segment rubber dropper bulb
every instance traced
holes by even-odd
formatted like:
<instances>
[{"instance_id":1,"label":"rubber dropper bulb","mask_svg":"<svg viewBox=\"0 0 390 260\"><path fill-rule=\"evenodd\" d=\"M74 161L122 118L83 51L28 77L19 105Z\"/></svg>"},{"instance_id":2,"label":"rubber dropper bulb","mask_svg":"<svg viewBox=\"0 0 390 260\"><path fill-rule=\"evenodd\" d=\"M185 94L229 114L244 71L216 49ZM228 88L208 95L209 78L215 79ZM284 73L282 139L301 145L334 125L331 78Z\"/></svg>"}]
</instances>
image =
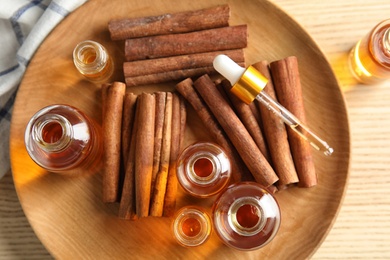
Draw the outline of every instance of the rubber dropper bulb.
<instances>
[{"instance_id":1,"label":"rubber dropper bulb","mask_svg":"<svg viewBox=\"0 0 390 260\"><path fill-rule=\"evenodd\" d=\"M216 71L217 71L223 76L230 81L230 82L232 86L236 84L242 76L244 73L246 69L240 66L227 56L222 54L217 56L216 57L213 62L213 65Z\"/></svg>"}]
</instances>

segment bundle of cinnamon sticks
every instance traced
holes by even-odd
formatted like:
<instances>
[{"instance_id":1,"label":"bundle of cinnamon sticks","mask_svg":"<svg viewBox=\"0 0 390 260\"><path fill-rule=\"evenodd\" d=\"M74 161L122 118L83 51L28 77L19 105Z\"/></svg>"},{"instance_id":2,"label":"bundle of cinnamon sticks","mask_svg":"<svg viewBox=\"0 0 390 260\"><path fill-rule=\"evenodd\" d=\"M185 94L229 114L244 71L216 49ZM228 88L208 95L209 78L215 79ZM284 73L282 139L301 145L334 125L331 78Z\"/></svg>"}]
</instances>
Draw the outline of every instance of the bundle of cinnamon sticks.
<instances>
[{"instance_id":1,"label":"bundle of cinnamon sticks","mask_svg":"<svg viewBox=\"0 0 390 260\"><path fill-rule=\"evenodd\" d=\"M135 94L126 92L126 84L119 82L110 83L102 86L103 115L104 161L103 190L103 202L119 202L119 218L134 220L141 217L154 216L170 216L174 213L175 207L177 187L176 170L176 161L184 135L186 112L184 102L178 93L163 92Z\"/></svg>"},{"instance_id":2,"label":"bundle of cinnamon sticks","mask_svg":"<svg viewBox=\"0 0 390 260\"><path fill-rule=\"evenodd\" d=\"M193 107L204 124L214 138L227 152L231 158L235 181L253 179L274 192L278 189L283 189L289 186L297 184L301 187L311 187L317 185L317 177L315 171L314 163L309 143L305 141L296 133L286 126L282 120L271 112L264 106L257 106L253 103L248 105L241 101L230 92L231 85L226 79L221 82L213 82L208 75L203 75L194 82L189 78L176 85L176 88ZM287 58L269 63L265 61L252 65L270 80L264 90L294 114L304 123L306 121L297 61L297 57L287 57ZM248 177L248 169L251 174Z\"/></svg>"},{"instance_id":3,"label":"bundle of cinnamon sticks","mask_svg":"<svg viewBox=\"0 0 390 260\"><path fill-rule=\"evenodd\" d=\"M125 60L123 69L126 85L132 86L152 84L184 79L188 77L194 78L206 74L214 74L215 70L212 65L213 58L219 54L226 54L239 64L245 67L245 61L243 49L247 46L247 25L229 26L230 10L228 4L199 10L144 17L128 18L112 20L108 23L108 29L112 40L125 40Z\"/></svg>"}]
</instances>

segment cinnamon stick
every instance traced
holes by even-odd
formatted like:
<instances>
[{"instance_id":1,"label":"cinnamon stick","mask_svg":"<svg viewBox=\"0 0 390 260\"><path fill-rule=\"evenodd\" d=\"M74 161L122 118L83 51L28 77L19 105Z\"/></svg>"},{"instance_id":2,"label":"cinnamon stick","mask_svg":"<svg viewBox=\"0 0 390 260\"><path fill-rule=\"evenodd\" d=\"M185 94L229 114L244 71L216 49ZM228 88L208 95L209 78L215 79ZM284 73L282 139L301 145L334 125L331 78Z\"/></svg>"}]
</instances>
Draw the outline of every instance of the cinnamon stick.
<instances>
[{"instance_id":1,"label":"cinnamon stick","mask_svg":"<svg viewBox=\"0 0 390 260\"><path fill-rule=\"evenodd\" d=\"M160 167L160 163L162 146L163 131L165 110L166 102L166 92L156 92L155 95L156 102L155 113L154 146L153 159L152 182L151 186L153 190L153 188L156 177Z\"/></svg>"},{"instance_id":2,"label":"cinnamon stick","mask_svg":"<svg viewBox=\"0 0 390 260\"><path fill-rule=\"evenodd\" d=\"M125 40L125 59L128 61L157 58L180 55L215 51L222 50L246 48L247 44L247 25L237 25L239 26L234 26L211 29L179 34L173 34L145 37Z\"/></svg>"},{"instance_id":3,"label":"cinnamon stick","mask_svg":"<svg viewBox=\"0 0 390 260\"><path fill-rule=\"evenodd\" d=\"M162 58L142 60L128 62L124 62L123 67L126 82L127 86L134 86L150 84L154 84L176 80L182 80L189 77L196 77L205 74L215 74L216 72L212 64L215 57L220 54L224 54L228 56L241 66L245 66L245 59L243 49L236 49L234 50L218 51L176 56Z\"/></svg>"},{"instance_id":4,"label":"cinnamon stick","mask_svg":"<svg viewBox=\"0 0 390 260\"><path fill-rule=\"evenodd\" d=\"M216 119L202 99L196 91L193 86L193 81L189 78L182 81L175 86L175 88L189 103L191 105L210 134L213 140L223 148L231 160L232 168L232 175L233 181L238 182L242 180L243 172L247 171L246 165L243 163L236 150L226 135Z\"/></svg>"},{"instance_id":5,"label":"cinnamon stick","mask_svg":"<svg viewBox=\"0 0 390 260\"><path fill-rule=\"evenodd\" d=\"M155 97L153 94L143 93L139 97L139 108L138 127L136 137L136 147L137 155L135 158L135 171L136 193L136 212L138 217L145 217L149 215L149 210L153 164L154 137L155 115Z\"/></svg>"},{"instance_id":6,"label":"cinnamon stick","mask_svg":"<svg viewBox=\"0 0 390 260\"><path fill-rule=\"evenodd\" d=\"M264 106L259 103L259 108L263 121L264 131L274 168L279 178L278 187L281 188L286 185L298 182L298 178L291 154L287 135L286 126L282 120L271 112ZM263 61L255 64L253 66L262 73L265 77L269 79L268 83L263 91L264 91L274 99L277 100L267 61Z\"/></svg>"},{"instance_id":7,"label":"cinnamon stick","mask_svg":"<svg viewBox=\"0 0 390 260\"><path fill-rule=\"evenodd\" d=\"M132 18L111 20L108 24L108 29L112 40L125 40L123 39L142 37L156 35L176 33L182 33L192 31L202 30L212 28L228 26L228 22L230 15L230 9L228 5L223 5L215 7L192 11L187 11L175 13L168 13L157 16L153 16Z\"/></svg>"},{"instance_id":8,"label":"cinnamon stick","mask_svg":"<svg viewBox=\"0 0 390 260\"><path fill-rule=\"evenodd\" d=\"M137 218L136 211L136 205L135 198L136 200L135 191L135 167L136 145L137 131L139 123L138 116L139 118L139 102L136 102L135 107L134 118L134 122L133 126L131 130L131 137L128 151L127 160L125 163L125 173L123 186L118 215L120 218L128 220L129 219L135 220Z\"/></svg>"},{"instance_id":9,"label":"cinnamon stick","mask_svg":"<svg viewBox=\"0 0 390 260\"><path fill-rule=\"evenodd\" d=\"M182 150L184 147L185 133L187 116L187 112L185 100L183 96L179 95L180 101L180 137L179 150Z\"/></svg>"},{"instance_id":10,"label":"cinnamon stick","mask_svg":"<svg viewBox=\"0 0 390 260\"><path fill-rule=\"evenodd\" d=\"M168 175L166 191L164 200L163 213L164 216L168 217L173 215L175 211L176 203L177 187L178 183L176 173L176 161L180 151L180 132L181 128L180 113L180 101L179 97L177 93L172 93L172 112L171 135L171 143L170 154Z\"/></svg>"},{"instance_id":11,"label":"cinnamon stick","mask_svg":"<svg viewBox=\"0 0 390 260\"><path fill-rule=\"evenodd\" d=\"M236 110L237 114L257 145L264 156L268 162L271 162L270 156L263 135L262 131L254 115L250 106L242 101L231 92L230 91L231 87L232 87L229 81L225 79L221 83L233 105Z\"/></svg>"},{"instance_id":12,"label":"cinnamon stick","mask_svg":"<svg viewBox=\"0 0 390 260\"><path fill-rule=\"evenodd\" d=\"M122 126L122 156L124 164L126 164L129 151L131 136L132 129L134 124L134 118L136 107L136 105L137 95L133 93L126 93L124 99L123 109Z\"/></svg>"},{"instance_id":13,"label":"cinnamon stick","mask_svg":"<svg viewBox=\"0 0 390 260\"><path fill-rule=\"evenodd\" d=\"M274 86L280 103L292 113L304 124L306 124L306 117L304 107L303 98L298 66L298 61L296 57L292 56L281 60L273 62L270 65L272 74L274 81ZM296 133L292 129L288 128L287 131L292 154L299 179L298 186L305 187L311 187L317 185L317 178L311 148L309 144Z\"/></svg>"},{"instance_id":14,"label":"cinnamon stick","mask_svg":"<svg viewBox=\"0 0 390 260\"><path fill-rule=\"evenodd\" d=\"M152 59L140 60L124 62L123 67L124 75L127 79L127 77L132 77L156 74L160 73L164 73L170 71L178 71L182 70L200 68L209 67L213 67L213 61L216 56L220 54L224 54L228 56L237 63L245 61L243 49L233 49L235 50L230 50L210 52L206 52L168 57Z\"/></svg>"},{"instance_id":15,"label":"cinnamon stick","mask_svg":"<svg viewBox=\"0 0 390 260\"><path fill-rule=\"evenodd\" d=\"M156 180L154 186L153 184L153 189L150 210L150 215L159 217L163 215L164 200L167 187L167 180L170 161L171 138L172 126L172 93L168 92L166 95L166 102L164 112L163 133L162 138L162 142L161 155L158 172L156 176Z\"/></svg>"},{"instance_id":16,"label":"cinnamon stick","mask_svg":"<svg viewBox=\"0 0 390 260\"><path fill-rule=\"evenodd\" d=\"M103 179L103 202L114 202L118 200L120 172L121 150L121 129L122 121L123 103L126 87L125 83L115 82L107 88L107 91L104 104L105 108L103 109L104 113L103 124L103 149L104 154L103 159L104 170Z\"/></svg>"},{"instance_id":17,"label":"cinnamon stick","mask_svg":"<svg viewBox=\"0 0 390 260\"><path fill-rule=\"evenodd\" d=\"M248 168L251 172L255 180L266 187L270 186L278 180L277 176L270 165L265 158L242 123L228 104L220 94L207 74L194 81L194 85L213 113L235 147Z\"/></svg>"}]
</instances>

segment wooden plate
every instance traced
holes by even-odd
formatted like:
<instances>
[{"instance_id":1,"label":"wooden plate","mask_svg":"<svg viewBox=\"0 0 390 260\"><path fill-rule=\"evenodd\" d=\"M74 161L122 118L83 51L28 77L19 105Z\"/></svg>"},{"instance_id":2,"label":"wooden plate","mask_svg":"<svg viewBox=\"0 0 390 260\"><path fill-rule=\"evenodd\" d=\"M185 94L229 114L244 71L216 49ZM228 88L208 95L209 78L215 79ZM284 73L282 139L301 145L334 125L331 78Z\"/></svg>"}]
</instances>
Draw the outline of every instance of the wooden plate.
<instances>
[{"instance_id":1,"label":"wooden plate","mask_svg":"<svg viewBox=\"0 0 390 260\"><path fill-rule=\"evenodd\" d=\"M309 189L290 188L276 195L282 209L282 223L279 233L271 243L262 249L250 252L242 252L227 247L220 242L215 233L205 245L191 249L182 248L175 243L170 232L170 218L145 218L136 222L124 221L116 217L117 206L103 204L101 198L101 173L89 177L67 178L48 173L38 167L28 156L24 146L24 130L29 119L37 110L49 104L66 103L76 106L100 123L101 111L99 86L85 81L76 71L72 62L72 50L78 42L87 39L95 40L104 44L115 58L117 67L114 79L122 81L121 70L124 43L110 41L106 23L113 18L151 15L210 7L225 2L221 0L177 1L173 4L169 1L145 0L119 0L113 1L95 0L87 3L64 20L43 43L30 64L20 87L14 108L11 129L11 160L16 189L26 215L41 241L56 258L81 258L106 259L147 257L168 259L175 258L190 259L223 257L223 259L243 257L254 259L274 258L279 259L301 259L311 256L319 246L332 226L342 202L348 177L350 146L347 112L342 94L330 66L317 46L305 31L287 15L265 0L250 1L228 0L232 12L231 25L246 23L249 27L249 46L245 51L248 64L265 59L271 61L295 54L299 61L309 126L335 148L335 153L328 158L315 151L315 161L319 179L319 186ZM186 137L186 145L196 140L208 140L207 133L195 114L190 109ZM180 190L177 208L187 204L197 204L210 208L214 199L193 199ZM133 88L135 92L173 89L173 84Z\"/></svg>"}]
</instances>

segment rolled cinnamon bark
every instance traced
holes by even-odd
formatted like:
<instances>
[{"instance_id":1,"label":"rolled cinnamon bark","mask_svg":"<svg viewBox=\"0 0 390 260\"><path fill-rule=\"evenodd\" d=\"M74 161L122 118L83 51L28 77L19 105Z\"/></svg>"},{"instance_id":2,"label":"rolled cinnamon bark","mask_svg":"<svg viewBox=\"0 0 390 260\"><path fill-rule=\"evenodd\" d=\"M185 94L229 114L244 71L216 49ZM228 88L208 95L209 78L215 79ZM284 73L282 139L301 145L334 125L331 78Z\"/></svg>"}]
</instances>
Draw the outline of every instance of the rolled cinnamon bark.
<instances>
[{"instance_id":1,"label":"rolled cinnamon bark","mask_svg":"<svg viewBox=\"0 0 390 260\"><path fill-rule=\"evenodd\" d=\"M166 92L156 92L155 95L156 102L155 117L154 143L153 161L152 180L151 184L152 190L153 192L154 183L158 172L160 167L160 163L162 146L163 131L165 110L166 102Z\"/></svg>"},{"instance_id":2,"label":"rolled cinnamon bark","mask_svg":"<svg viewBox=\"0 0 390 260\"><path fill-rule=\"evenodd\" d=\"M224 130L235 147L256 181L266 187L270 186L279 179L272 168L265 158L240 120L229 105L223 98L207 74L194 81L194 85Z\"/></svg>"},{"instance_id":3,"label":"rolled cinnamon bark","mask_svg":"<svg viewBox=\"0 0 390 260\"><path fill-rule=\"evenodd\" d=\"M127 161L125 161L125 174L120 203L118 215L120 218L128 220L128 219L135 220L137 219L136 211L136 207L135 182L135 167L136 145L137 131L139 123L138 116L139 118L139 102L136 102L135 108L134 123L131 132L131 138L127 157Z\"/></svg>"},{"instance_id":4,"label":"rolled cinnamon bark","mask_svg":"<svg viewBox=\"0 0 390 260\"><path fill-rule=\"evenodd\" d=\"M298 61L296 57L292 56L284 59L273 62L270 64L272 76L273 76L275 90L279 100L282 105L293 114L304 124L306 124L306 117L304 107L301 83L299 74ZM292 154L299 179L298 186L305 187L311 187L317 185L317 178L310 144L303 139L295 132L291 129L287 127L287 131Z\"/></svg>"},{"instance_id":5,"label":"rolled cinnamon bark","mask_svg":"<svg viewBox=\"0 0 390 260\"><path fill-rule=\"evenodd\" d=\"M238 49L245 48L247 45L247 25L237 25L239 26L234 26L218 28L179 34L160 35L126 40L125 45L125 60L130 61L148 59L196 53L208 52L221 50Z\"/></svg>"},{"instance_id":6,"label":"rolled cinnamon bark","mask_svg":"<svg viewBox=\"0 0 390 260\"><path fill-rule=\"evenodd\" d=\"M175 13L169 13L157 16L153 16L132 18L111 20L108 24L108 29L112 40L119 40L156 35L179 33L228 26L228 23L230 15L230 9L228 5L223 5L215 7L192 11L187 11Z\"/></svg>"},{"instance_id":7,"label":"rolled cinnamon bark","mask_svg":"<svg viewBox=\"0 0 390 260\"><path fill-rule=\"evenodd\" d=\"M155 97L153 94L143 93L139 96L139 106L138 123L139 121L136 137L136 148L137 154L135 158L135 171L136 193L136 212L138 217L147 217L149 214L149 210L151 189L151 185L153 165L154 136L155 122Z\"/></svg>"},{"instance_id":8,"label":"rolled cinnamon bark","mask_svg":"<svg viewBox=\"0 0 390 260\"><path fill-rule=\"evenodd\" d=\"M280 189L284 186L298 182L298 177L296 172L289 145L285 123L278 117L271 112L264 106L257 102L262 117L265 136L267 141L273 166L279 178L277 185ZM263 91L264 91L274 99L277 100L267 61L261 61L252 65L265 76L269 80Z\"/></svg>"},{"instance_id":9,"label":"rolled cinnamon bark","mask_svg":"<svg viewBox=\"0 0 390 260\"><path fill-rule=\"evenodd\" d=\"M183 55L161 58L141 60L132 61L128 62L124 62L123 67L124 75L127 79L127 77L132 77L162 73L170 71L178 71L187 69L191 69L208 67L212 67L214 58L218 55L223 54L228 56L237 63L245 62L244 53L243 49L233 49L235 50L230 50L210 52L204 52L200 53Z\"/></svg>"},{"instance_id":10,"label":"rolled cinnamon bark","mask_svg":"<svg viewBox=\"0 0 390 260\"><path fill-rule=\"evenodd\" d=\"M164 200L167 187L167 181L170 159L171 140L172 124L172 93L168 92L166 95L166 102L164 112L163 132L162 139L161 157L160 160L159 168L153 188L151 203L150 208L150 215L158 217L163 215Z\"/></svg>"},{"instance_id":11,"label":"rolled cinnamon bark","mask_svg":"<svg viewBox=\"0 0 390 260\"><path fill-rule=\"evenodd\" d=\"M179 95L180 103L180 139L179 150L181 151L184 147L185 133L187 116L187 112L185 100L183 96L181 95Z\"/></svg>"},{"instance_id":12,"label":"rolled cinnamon bark","mask_svg":"<svg viewBox=\"0 0 390 260\"><path fill-rule=\"evenodd\" d=\"M243 49L237 49L233 50L219 51L176 56L154 59L140 60L128 62L124 62L123 66L124 74L127 86L134 86L159 83L176 80L182 80L189 77L196 77L205 74L213 74L216 72L212 64L215 57L220 54L224 54L228 56L241 66L245 66L245 58Z\"/></svg>"},{"instance_id":13,"label":"rolled cinnamon bark","mask_svg":"<svg viewBox=\"0 0 390 260\"><path fill-rule=\"evenodd\" d=\"M242 101L231 92L230 91L232 86L228 80L223 80L221 83L225 90L235 109L237 114L257 145L262 153L269 163L271 162L270 156L268 150L268 148L264 139L262 131L254 115L250 106Z\"/></svg>"},{"instance_id":14,"label":"rolled cinnamon bark","mask_svg":"<svg viewBox=\"0 0 390 260\"><path fill-rule=\"evenodd\" d=\"M160 73L146 75L131 77L126 77L125 79L126 85L130 87L151 84L155 84L172 81L179 80L189 77L195 77L204 73L208 73L212 74L215 73L215 69L212 67L201 67L203 68L186 69L171 71L164 72Z\"/></svg>"},{"instance_id":15,"label":"rolled cinnamon bark","mask_svg":"<svg viewBox=\"0 0 390 260\"><path fill-rule=\"evenodd\" d=\"M175 86L176 90L183 96L194 109L197 114L207 130L210 134L213 140L223 148L231 160L232 168L232 176L234 182L238 182L242 180L242 175L246 175L243 173L249 171L238 154L235 148L228 138L216 119L202 99L196 91L193 86L193 81L189 78L182 81Z\"/></svg>"},{"instance_id":16,"label":"rolled cinnamon bark","mask_svg":"<svg viewBox=\"0 0 390 260\"><path fill-rule=\"evenodd\" d=\"M103 160L104 169L103 180L103 202L114 202L118 201L120 172L121 150L121 131L122 121L123 103L126 87L125 83L115 82L107 88L103 111L104 116L102 125L103 125Z\"/></svg>"},{"instance_id":17,"label":"rolled cinnamon bark","mask_svg":"<svg viewBox=\"0 0 390 260\"><path fill-rule=\"evenodd\" d=\"M137 95L133 93L126 93L124 99L123 109L122 126L122 156L124 164L126 164L128 155L129 154L129 150L131 138L131 134L134 123L134 118L135 114L136 106Z\"/></svg>"},{"instance_id":18,"label":"rolled cinnamon bark","mask_svg":"<svg viewBox=\"0 0 390 260\"><path fill-rule=\"evenodd\" d=\"M177 188L178 182L176 174L176 163L180 150L180 132L181 128L180 111L180 99L177 93L172 93L172 111L171 134L171 143L170 154L168 175L166 191L164 200L163 213L164 216L168 217L173 215L175 211L176 203Z\"/></svg>"}]
</instances>

